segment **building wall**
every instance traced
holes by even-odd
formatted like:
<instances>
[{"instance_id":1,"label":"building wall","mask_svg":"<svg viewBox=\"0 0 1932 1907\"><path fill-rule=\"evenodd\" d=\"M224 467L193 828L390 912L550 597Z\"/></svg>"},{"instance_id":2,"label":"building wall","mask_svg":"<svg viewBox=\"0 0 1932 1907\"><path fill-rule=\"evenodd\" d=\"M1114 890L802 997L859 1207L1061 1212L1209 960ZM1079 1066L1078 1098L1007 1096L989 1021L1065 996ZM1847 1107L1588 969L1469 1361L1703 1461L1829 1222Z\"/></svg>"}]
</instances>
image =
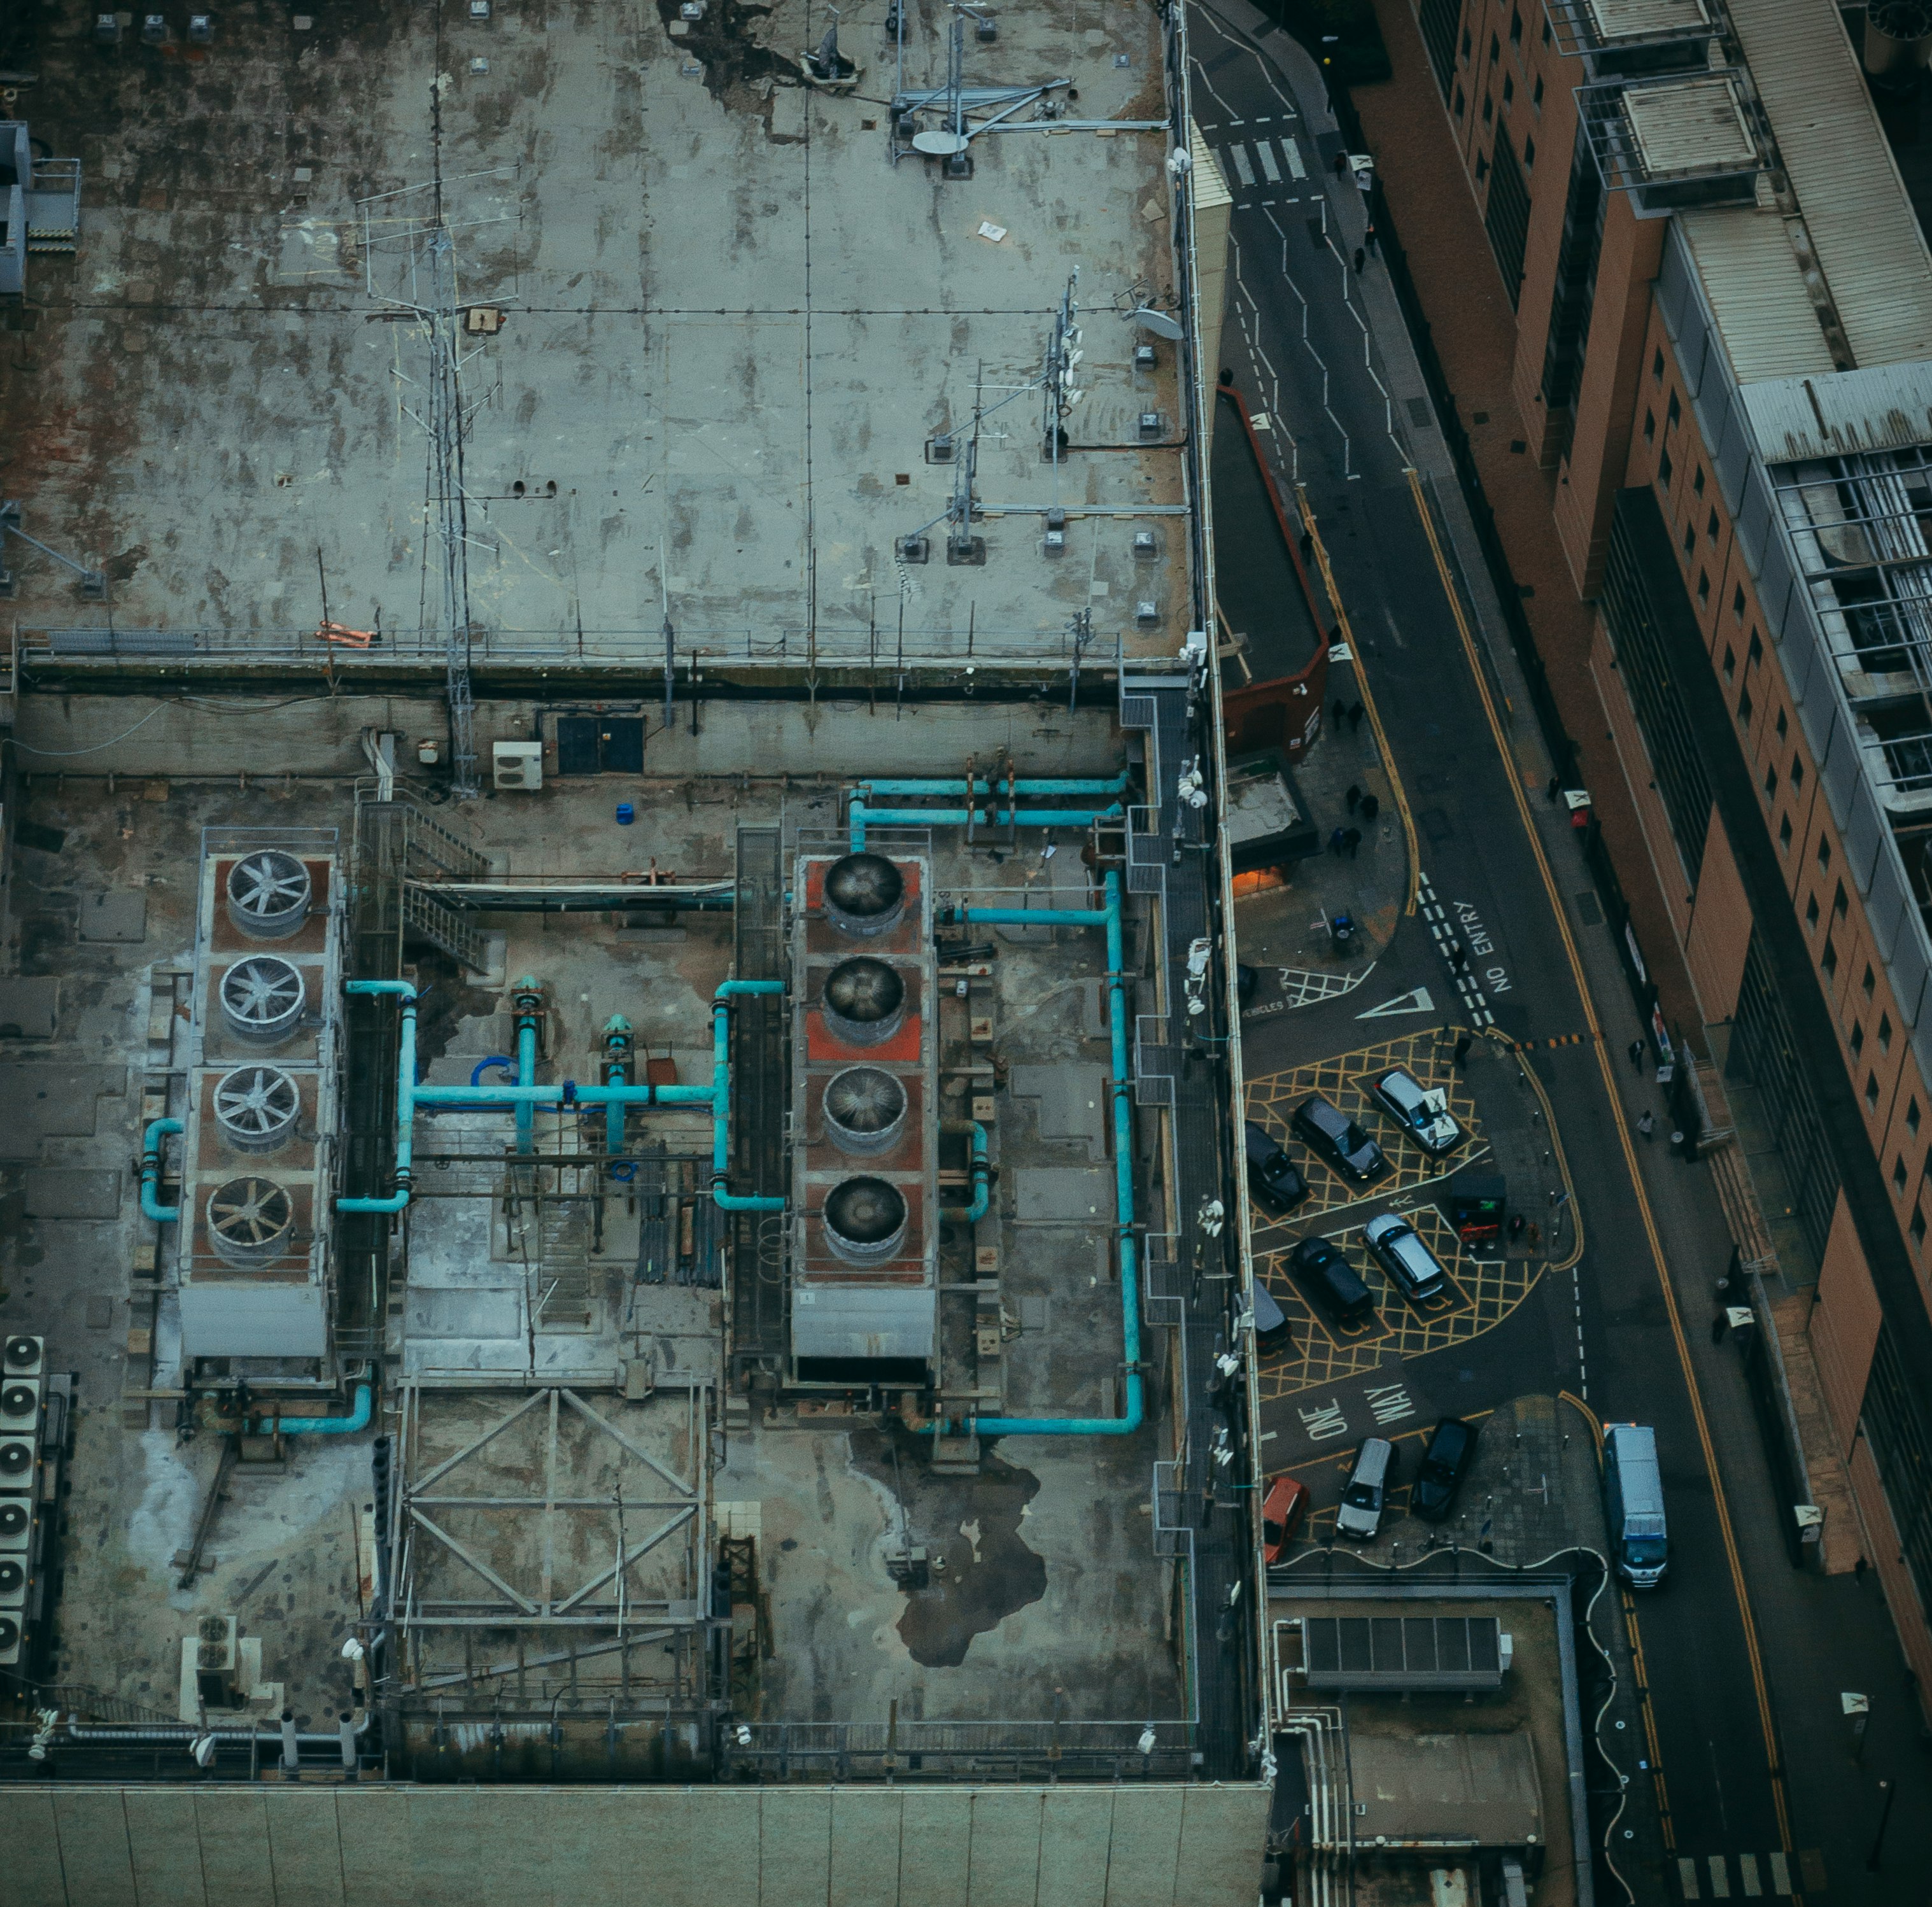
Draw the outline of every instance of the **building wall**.
<instances>
[{"instance_id":1,"label":"building wall","mask_svg":"<svg viewBox=\"0 0 1932 1907\"><path fill-rule=\"evenodd\" d=\"M1688 967L1705 1022L1713 1026L1729 1021L1735 1008L1750 937L1751 915L1744 886L1725 829L1714 807L1684 944Z\"/></svg>"},{"instance_id":2,"label":"building wall","mask_svg":"<svg viewBox=\"0 0 1932 1907\"><path fill-rule=\"evenodd\" d=\"M1852 1450L1850 1466L1851 1484L1866 1537L1866 1551L1877 1574L1908 1663L1916 1678L1922 1705L1932 1672L1932 1630L1910 1574L1903 1562L1898 1530L1890 1511L1869 1444L1862 1436Z\"/></svg>"},{"instance_id":3,"label":"building wall","mask_svg":"<svg viewBox=\"0 0 1932 1907\"><path fill-rule=\"evenodd\" d=\"M1856 1433L1864 1388L1881 1321L1878 1298L1841 1192L1821 1270L1810 1333L1826 1402L1843 1454L1848 1455Z\"/></svg>"},{"instance_id":4,"label":"building wall","mask_svg":"<svg viewBox=\"0 0 1932 1907\"><path fill-rule=\"evenodd\" d=\"M160 1787L58 1786L0 1789L0 1907L1245 1907L1254 1900L1270 1796L1265 1786L841 1789L428 1789L280 1785Z\"/></svg>"}]
</instances>

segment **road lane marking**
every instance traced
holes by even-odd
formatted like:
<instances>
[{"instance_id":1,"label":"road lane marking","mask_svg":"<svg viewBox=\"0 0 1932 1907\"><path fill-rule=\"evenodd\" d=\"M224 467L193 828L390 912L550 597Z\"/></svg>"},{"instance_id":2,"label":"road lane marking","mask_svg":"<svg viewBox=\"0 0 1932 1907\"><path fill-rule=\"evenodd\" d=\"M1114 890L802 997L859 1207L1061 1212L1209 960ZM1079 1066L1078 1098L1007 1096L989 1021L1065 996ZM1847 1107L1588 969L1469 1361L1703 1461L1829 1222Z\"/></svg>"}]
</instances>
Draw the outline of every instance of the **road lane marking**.
<instances>
[{"instance_id":1,"label":"road lane marking","mask_svg":"<svg viewBox=\"0 0 1932 1907\"><path fill-rule=\"evenodd\" d=\"M1305 180L1306 174L1297 139L1293 136L1284 136L1280 141L1292 179L1298 181Z\"/></svg>"},{"instance_id":2,"label":"road lane marking","mask_svg":"<svg viewBox=\"0 0 1932 1907\"><path fill-rule=\"evenodd\" d=\"M1696 1863L1692 1857L1681 1857L1678 1863L1683 1898L1688 1901L1700 1900L1702 1897Z\"/></svg>"},{"instance_id":3,"label":"road lane marking","mask_svg":"<svg viewBox=\"0 0 1932 1907\"><path fill-rule=\"evenodd\" d=\"M1419 986L1403 994L1354 1015L1358 1020L1378 1017L1389 1017L1416 1012L1432 1012L1435 1009L1432 998L1426 988Z\"/></svg>"},{"instance_id":4,"label":"road lane marking","mask_svg":"<svg viewBox=\"0 0 1932 1907\"><path fill-rule=\"evenodd\" d=\"M1739 1854L1738 1861L1743 1893L1746 1897L1761 1897L1762 1894L1756 1857L1754 1853L1745 1852Z\"/></svg>"},{"instance_id":5,"label":"road lane marking","mask_svg":"<svg viewBox=\"0 0 1932 1907\"><path fill-rule=\"evenodd\" d=\"M1238 142L1228 146L1226 150L1235 167L1241 187L1251 189L1256 183L1256 175L1244 144Z\"/></svg>"},{"instance_id":6,"label":"road lane marking","mask_svg":"<svg viewBox=\"0 0 1932 1907\"><path fill-rule=\"evenodd\" d=\"M1724 1856L1712 1855L1708 1859L1712 1897L1714 1899L1728 1899L1731 1894L1728 1867Z\"/></svg>"},{"instance_id":7,"label":"road lane marking","mask_svg":"<svg viewBox=\"0 0 1932 1907\"><path fill-rule=\"evenodd\" d=\"M1785 1854L1780 1851L1773 1851L1768 1855L1774 1893L1780 1897L1790 1895L1791 1890L1788 1864Z\"/></svg>"},{"instance_id":8,"label":"road lane marking","mask_svg":"<svg viewBox=\"0 0 1932 1907\"><path fill-rule=\"evenodd\" d=\"M1256 154L1267 182L1273 185L1281 183L1282 175L1272 150L1270 142L1266 137L1255 140Z\"/></svg>"}]
</instances>

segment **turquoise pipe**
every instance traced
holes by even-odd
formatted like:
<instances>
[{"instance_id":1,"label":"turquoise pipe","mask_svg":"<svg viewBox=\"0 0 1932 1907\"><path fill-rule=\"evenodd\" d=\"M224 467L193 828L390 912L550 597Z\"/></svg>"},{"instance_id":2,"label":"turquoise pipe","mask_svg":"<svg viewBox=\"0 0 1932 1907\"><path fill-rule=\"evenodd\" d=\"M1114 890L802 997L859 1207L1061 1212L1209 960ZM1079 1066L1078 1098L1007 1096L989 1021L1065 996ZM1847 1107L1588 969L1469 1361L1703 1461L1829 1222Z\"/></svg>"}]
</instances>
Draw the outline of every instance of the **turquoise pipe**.
<instances>
[{"instance_id":1,"label":"turquoise pipe","mask_svg":"<svg viewBox=\"0 0 1932 1907\"><path fill-rule=\"evenodd\" d=\"M730 980L721 984L714 1000L713 1146L712 1195L718 1207L728 1211L781 1212L785 1208L784 1198L734 1194L729 1190L728 1168L729 1102L728 1033L728 997L742 994L776 994L785 991L783 981Z\"/></svg>"},{"instance_id":2,"label":"turquoise pipe","mask_svg":"<svg viewBox=\"0 0 1932 1907\"><path fill-rule=\"evenodd\" d=\"M1012 781L975 779L972 789L973 795L988 794L997 790L1018 796L1060 796L1124 793L1131 783L1131 770L1124 770L1108 779L1021 778ZM964 776L952 779L863 779L856 784L864 795L941 796L963 794L965 785Z\"/></svg>"},{"instance_id":3,"label":"turquoise pipe","mask_svg":"<svg viewBox=\"0 0 1932 1907\"><path fill-rule=\"evenodd\" d=\"M1112 1088L1117 1180L1117 1223L1119 1234L1124 1364L1126 1376L1126 1414L1118 1418L979 1418L967 1420L969 1429L982 1436L1019 1435L1125 1435L1138 1430L1144 1419L1144 1381L1140 1372L1139 1308L1137 1245L1131 1229L1134 1217L1130 1105L1131 1079L1128 1054L1120 877L1116 871L1106 876L1106 907L1100 918L1106 926L1113 1070ZM1019 917L1034 925L1052 922L1051 913L1039 910ZM968 920L985 919L992 910L963 910ZM1067 917L1089 925L1095 917L1083 913ZM937 1420L935 1430L944 1428L946 1420Z\"/></svg>"},{"instance_id":4,"label":"turquoise pipe","mask_svg":"<svg viewBox=\"0 0 1932 1907\"><path fill-rule=\"evenodd\" d=\"M970 1172L974 1189L970 1204L963 1207L941 1207L940 1217L949 1222L974 1224L986 1216L990 1201L990 1168L988 1159L988 1138L984 1126L976 1120L941 1120L939 1130L946 1135L970 1136Z\"/></svg>"},{"instance_id":5,"label":"turquoise pipe","mask_svg":"<svg viewBox=\"0 0 1932 1907\"><path fill-rule=\"evenodd\" d=\"M180 1216L180 1207L160 1206L156 1195L160 1174L160 1147L166 1137L183 1132L182 1121L164 1117L152 1121L145 1130L140 1171L140 1208L144 1215L158 1223L176 1222Z\"/></svg>"},{"instance_id":6,"label":"turquoise pipe","mask_svg":"<svg viewBox=\"0 0 1932 1907\"><path fill-rule=\"evenodd\" d=\"M517 1000L520 1009L517 1021L518 1042L518 1086L526 1088L536 1084L537 1051L537 1021L534 1009L539 994L534 976L526 976L519 984ZM519 1098L515 1109L517 1151L520 1156L528 1156L535 1151L533 1102Z\"/></svg>"},{"instance_id":7,"label":"turquoise pipe","mask_svg":"<svg viewBox=\"0 0 1932 1907\"><path fill-rule=\"evenodd\" d=\"M392 1214L401 1211L410 1204L416 1059L416 992L412 985L400 981L352 981L345 988L350 994L376 995L394 994L401 997L401 1022L398 1052L394 1193L385 1198L338 1198L336 1208L341 1212Z\"/></svg>"},{"instance_id":8,"label":"turquoise pipe","mask_svg":"<svg viewBox=\"0 0 1932 1907\"><path fill-rule=\"evenodd\" d=\"M868 809L860 794L854 794L848 810L852 852L860 852L866 847L866 830L870 825L943 826L1087 826L1099 819L1119 818L1124 811L1118 802L1103 810L968 810L964 808L906 809Z\"/></svg>"},{"instance_id":9,"label":"turquoise pipe","mask_svg":"<svg viewBox=\"0 0 1932 1907\"><path fill-rule=\"evenodd\" d=\"M626 1072L632 1045L631 1024L622 1015L614 1015L604 1029L604 1042L610 1070L606 1084L622 1087L627 1084ZM622 1153L625 1141L626 1101L614 1098L606 1102L606 1150L613 1158Z\"/></svg>"},{"instance_id":10,"label":"turquoise pipe","mask_svg":"<svg viewBox=\"0 0 1932 1907\"><path fill-rule=\"evenodd\" d=\"M372 1396L370 1386L366 1383L358 1385L350 1414L346 1417L280 1418L277 1428L284 1435L347 1435L366 1429L372 1419Z\"/></svg>"}]
</instances>

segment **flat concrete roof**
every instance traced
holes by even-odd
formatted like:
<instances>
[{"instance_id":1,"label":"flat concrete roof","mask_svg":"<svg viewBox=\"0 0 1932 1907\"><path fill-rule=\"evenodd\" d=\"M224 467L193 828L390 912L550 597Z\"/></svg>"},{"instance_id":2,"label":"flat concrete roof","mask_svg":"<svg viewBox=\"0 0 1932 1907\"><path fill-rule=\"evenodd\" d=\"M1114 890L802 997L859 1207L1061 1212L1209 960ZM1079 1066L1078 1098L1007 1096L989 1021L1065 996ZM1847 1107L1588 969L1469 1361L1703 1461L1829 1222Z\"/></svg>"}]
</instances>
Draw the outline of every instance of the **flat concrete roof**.
<instances>
[{"instance_id":1,"label":"flat concrete roof","mask_svg":"<svg viewBox=\"0 0 1932 1907\"><path fill-rule=\"evenodd\" d=\"M287 647L328 619L434 660L443 647L445 490L430 454L436 402L428 307L493 309L459 339L460 533L476 652L661 655L667 611L681 652L763 656L1064 655L1071 619L1090 608L1094 655L1173 653L1190 621L1180 400L1169 343L1152 370L1132 367L1136 304L1174 303L1166 132L1035 128L1030 105L973 142L974 177L948 182L934 160L889 158L884 0L844 16L843 48L862 69L850 94L802 86L798 61L825 22L799 0L764 11L713 0L696 23L668 5L624 16L535 0L484 21L376 0L349 23L224 16L206 49L53 38L31 106L34 135L84 162L84 212L76 261L33 259L26 356L6 379L5 493L22 499L28 532L107 573L109 607L78 600L71 575L16 547L22 625L203 632L254 653ZM1070 119L1166 118L1157 15L1056 3L1001 12L995 43L966 36L968 85L1071 80ZM984 563L948 566L940 524L927 564L900 563L894 543L943 514L955 479L925 445L1040 375L1052 316L1077 268L1080 359L1064 464L1043 462L1041 393L1025 391L984 422L977 454ZM908 12L907 85L944 85L944 32ZM1069 509L1065 553L1045 554L1040 507ZM1160 553L1136 561L1132 532L1153 528Z\"/></svg>"}]
</instances>

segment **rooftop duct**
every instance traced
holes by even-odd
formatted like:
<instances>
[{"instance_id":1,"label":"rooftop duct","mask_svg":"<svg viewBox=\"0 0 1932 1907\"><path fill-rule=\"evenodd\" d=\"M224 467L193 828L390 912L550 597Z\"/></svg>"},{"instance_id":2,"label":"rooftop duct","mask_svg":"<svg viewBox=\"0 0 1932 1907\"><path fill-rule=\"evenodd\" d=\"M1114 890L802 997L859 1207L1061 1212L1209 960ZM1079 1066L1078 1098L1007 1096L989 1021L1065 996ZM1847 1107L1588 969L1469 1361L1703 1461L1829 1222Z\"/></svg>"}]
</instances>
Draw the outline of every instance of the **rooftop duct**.
<instances>
[{"instance_id":1,"label":"rooftop duct","mask_svg":"<svg viewBox=\"0 0 1932 1907\"><path fill-rule=\"evenodd\" d=\"M909 1101L905 1084L898 1076L879 1068L858 1065L835 1075L825 1085L821 1102L826 1135L842 1151L863 1156L887 1151L896 1143L904 1129Z\"/></svg>"},{"instance_id":2,"label":"rooftop duct","mask_svg":"<svg viewBox=\"0 0 1932 1907\"><path fill-rule=\"evenodd\" d=\"M900 870L890 859L874 853L858 851L834 862L826 874L824 886L825 917L842 933L854 937L872 937L889 931L903 916L905 882Z\"/></svg>"},{"instance_id":3,"label":"rooftop duct","mask_svg":"<svg viewBox=\"0 0 1932 1907\"><path fill-rule=\"evenodd\" d=\"M908 1228L908 1209L903 1194L884 1180L861 1176L846 1180L833 1189L825 1199L824 1219L828 1243L838 1256L854 1264L876 1265L893 1258L902 1246Z\"/></svg>"},{"instance_id":4,"label":"rooftop duct","mask_svg":"<svg viewBox=\"0 0 1932 1907\"><path fill-rule=\"evenodd\" d=\"M824 982L821 1004L826 1024L836 1036L848 1044L862 1046L878 1045L890 1039L904 1021L906 988L902 973L884 961L862 955L844 961L830 970Z\"/></svg>"}]
</instances>

